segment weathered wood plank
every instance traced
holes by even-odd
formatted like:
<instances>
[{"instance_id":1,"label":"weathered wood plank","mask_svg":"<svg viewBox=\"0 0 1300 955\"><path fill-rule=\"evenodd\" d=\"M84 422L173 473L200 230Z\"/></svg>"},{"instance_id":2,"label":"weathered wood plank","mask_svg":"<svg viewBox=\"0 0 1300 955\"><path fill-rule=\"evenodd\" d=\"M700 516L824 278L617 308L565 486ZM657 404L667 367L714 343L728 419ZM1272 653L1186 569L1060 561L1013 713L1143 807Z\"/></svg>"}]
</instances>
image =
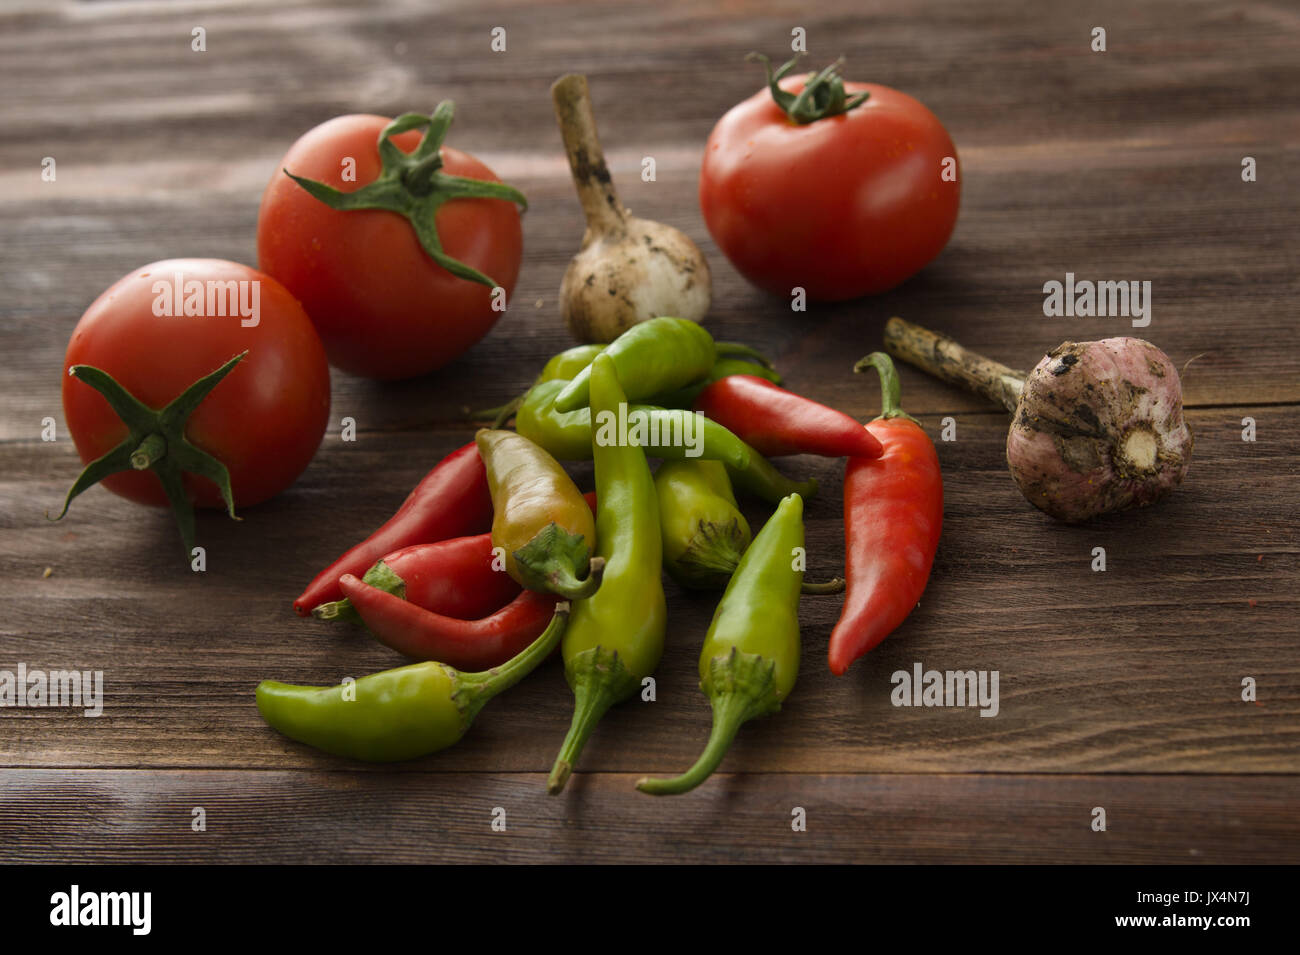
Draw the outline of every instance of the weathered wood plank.
<instances>
[{"instance_id":1,"label":"weathered wood plank","mask_svg":"<svg viewBox=\"0 0 1300 955\"><path fill-rule=\"evenodd\" d=\"M924 776L764 775L720 776L687 796L654 799L634 791L634 775L576 776L565 796L548 798L541 775L487 773L445 775L276 772L26 771L0 773L0 862L395 863L883 863L1112 863L1295 864L1300 858L1294 827L1300 794L1295 777L1215 776ZM1092 811L1099 805L1107 810L1107 832L1091 831ZM793 808L805 809L806 831L792 831ZM195 807L205 810L206 831L192 831ZM41 831L29 828L33 806L41 806ZM504 810L505 831L493 831L494 810Z\"/></svg>"}]
</instances>

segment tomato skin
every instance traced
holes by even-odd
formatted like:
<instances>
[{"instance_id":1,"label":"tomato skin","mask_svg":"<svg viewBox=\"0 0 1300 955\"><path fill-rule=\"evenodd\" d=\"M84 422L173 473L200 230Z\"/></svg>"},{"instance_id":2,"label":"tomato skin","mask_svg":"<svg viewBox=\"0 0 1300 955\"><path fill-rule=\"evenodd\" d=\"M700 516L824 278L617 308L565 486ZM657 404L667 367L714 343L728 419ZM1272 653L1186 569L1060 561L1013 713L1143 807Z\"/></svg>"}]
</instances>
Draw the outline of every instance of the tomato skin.
<instances>
[{"instance_id":1,"label":"tomato skin","mask_svg":"<svg viewBox=\"0 0 1300 955\"><path fill-rule=\"evenodd\" d=\"M287 152L263 194L258 223L259 268L280 280L302 303L318 329L331 363L345 372L376 379L399 379L427 373L450 362L486 335L502 313L491 309L491 288L452 275L428 257L407 220L385 210L336 211L311 196L281 171L285 170L350 193L375 180L382 169L376 141L389 119L371 115L346 115L329 120L304 134ZM456 199L441 205L435 219L445 253L485 273L512 295L522 256L522 228L515 204L499 199ZM470 155L444 145L442 152L446 174L499 182L489 168ZM422 137L415 129L392 138L401 150L412 152ZM356 181L343 181L343 159L354 158Z\"/></svg>"},{"instance_id":2,"label":"tomato skin","mask_svg":"<svg viewBox=\"0 0 1300 955\"><path fill-rule=\"evenodd\" d=\"M213 259L179 259L156 262L133 271L101 294L84 313L72 335L65 358L62 391L65 420L83 463L104 455L127 437L129 430L98 391L67 373L72 364L86 364L102 369L144 404L157 409L246 349L249 353L207 396L187 420L186 439L227 465L236 507L256 505L289 486L306 468L322 439L329 415L329 371L324 349L304 309L279 282L245 265ZM156 316L154 282L171 281L179 271L187 281L259 281L258 325L244 328L239 317ZM116 494L145 505L168 505L159 478L148 470L112 474L100 483ZM183 476L189 497L199 507L224 507L217 486L210 481L188 473Z\"/></svg>"},{"instance_id":3,"label":"tomato skin","mask_svg":"<svg viewBox=\"0 0 1300 955\"><path fill-rule=\"evenodd\" d=\"M951 235L958 213L961 181L942 181L942 160L958 156L950 136L935 116L919 101L894 89L869 83L844 83L849 94L869 90L870 98L850 112L799 126L787 117L765 88L731 109L715 126L707 142L700 180L700 204L709 232L732 264L756 286L785 297L795 286L803 287L811 300L838 301L886 291L910 277L938 255ZM782 80L780 87L796 93L803 88L803 79Z\"/></svg>"}]
</instances>

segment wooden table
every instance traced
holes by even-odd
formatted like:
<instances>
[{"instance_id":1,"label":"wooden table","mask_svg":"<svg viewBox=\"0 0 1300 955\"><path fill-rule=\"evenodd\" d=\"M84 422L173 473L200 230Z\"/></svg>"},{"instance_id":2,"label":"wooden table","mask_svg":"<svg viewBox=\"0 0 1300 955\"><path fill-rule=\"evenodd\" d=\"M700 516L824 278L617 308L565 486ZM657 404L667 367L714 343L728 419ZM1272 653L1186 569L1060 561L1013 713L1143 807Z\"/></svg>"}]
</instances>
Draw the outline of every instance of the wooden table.
<instances>
[{"instance_id":1,"label":"wooden table","mask_svg":"<svg viewBox=\"0 0 1300 955\"><path fill-rule=\"evenodd\" d=\"M1295 8L1281 2L1022 3L690 4L475 3L427 4L38 4L0 14L0 350L4 400L0 416L0 667L102 669L108 698L99 719L54 709L0 709L0 861L405 861L1300 862L1300 667L1297 663L1300 343L1296 320L1300 55ZM938 443L946 483L945 530L928 592L905 626L840 679L823 662L839 598L804 600L804 672L782 714L744 728L719 777L681 799L651 800L631 788L637 776L685 768L706 737L708 706L696 687L695 657L715 599L670 588L671 633L654 703L629 702L605 718L565 796L548 799L542 784L570 715L570 696L555 660L485 711L463 744L435 757L380 769L318 755L264 727L251 701L259 678L328 683L397 665L396 655L359 634L295 618L289 601L320 566L381 523L429 466L472 435L462 410L506 401L568 340L557 313L557 287L582 227L548 100L548 83L565 70L588 73L614 177L634 212L679 226L702 245L714 270L713 331L771 353L791 387L865 420L878 409L874 384L849 373L894 313L953 334L985 353L1025 367L1060 340L1143 334L1180 366L1197 450L1186 485L1157 508L1069 528L1028 507L1005 472L1002 412L906 368L904 402L935 438L951 415L957 440ZM210 513L199 520L210 567L200 576L179 565L173 519L93 489L55 526L45 521L80 468L59 408L61 358L75 321L100 290L141 263L183 254L254 262L258 197L285 149L301 131L338 113L422 110L449 96L460 106L452 137L528 194L525 266L510 310L489 337L442 373L390 386L334 375L330 434L296 486L235 522ZM695 201L701 146L714 121L760 81L745 51L784 52L793 26L805 27L813 62L847 54L849 75L899 87L929 104L959 143L964 177L962 215L946 252L918 277L886 295L798 314L742 281L708 238ZM1065 275L1153 282L1153 323L1137 332L1121 319L1043 317L1042 284ZM999 671L1001 712L891 706L891 673L923 667ZM791 458L788 471L817 476L824 489L807 507L810 575L829 576L841 565L840 462ZM340 417L356 418L358 441L340 441ZM507 52L489 50L492 27L507 27ZM42 157L57 158L57 182L40 180ZM657 181L639 179L645 155L656 157ZM1090 50L1093 27L1107 29L1107 51ZM191 30L205 28L207 52L191 52ZM40 440L45 416L56 420L58 442ZM1242 182L1245 156L1257 160L1258 181ZM1243 678L1258 682L1257 702L1242 701ZM1092 830L1093 807L1106 808L1107 831ZM1256 420L1257 441L1242 441L1243 418ZM1090 569L1097 546L1108 553L1105 573ZM791 828L795 806L806 810L806 832Z\"/></svg>"}]
</instances>

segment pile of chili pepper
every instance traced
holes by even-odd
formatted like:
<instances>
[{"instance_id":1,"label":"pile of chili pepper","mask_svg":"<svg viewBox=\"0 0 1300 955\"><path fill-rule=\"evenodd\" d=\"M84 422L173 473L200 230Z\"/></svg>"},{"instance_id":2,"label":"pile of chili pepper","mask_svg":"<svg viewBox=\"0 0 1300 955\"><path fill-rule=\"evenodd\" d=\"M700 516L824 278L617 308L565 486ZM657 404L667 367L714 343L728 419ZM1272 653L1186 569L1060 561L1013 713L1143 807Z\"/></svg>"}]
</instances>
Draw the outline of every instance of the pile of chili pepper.
<instances>
[{"instance_id":1,"label":"pile of chili pepper","mask_svg":"<svg viewBox=\"0 0 1300 955\"><path fill-rule=\"evenodd\" d=\"M582 345L551 357L527 393L489 414L496 422L435 466L387 523L320 573L293 604L299 615L363 625L382 643L418 662L337 687L305 687L266 682L257 687L258 707L268 723L289 736L329 752L369 760L406 760L458 742L481 706L559 649L575 708L548 781L549 792L561 791L607 709L636 695L663 656L668 614L662 571L687 588L724 591L699 655L700 685L713 706L713 729L698 763L677 779L642 779L637 788L652 794L682 793L699 785L718 767L743 722L777 711L794 686L800 658L800 595L845 593L844 609L827 645L830 670L839 675L898 626L914 606L928 579L942 523L942 488L936 449L919 425L899 408L899 381L889 357L874 352L854 368L879 372L883 413L868 425L787 390L765 357L745 345L716 342L699 324L665 316L636 325L609 345ZM766 459L795 453L844 458L845 575L820 584L804 581L802 505L817 483L789 478ZM740 509L736 491L776 507L756 537ZM560 462L593 460L595 491L583 496Z\"/></svg>"}]
</instances>

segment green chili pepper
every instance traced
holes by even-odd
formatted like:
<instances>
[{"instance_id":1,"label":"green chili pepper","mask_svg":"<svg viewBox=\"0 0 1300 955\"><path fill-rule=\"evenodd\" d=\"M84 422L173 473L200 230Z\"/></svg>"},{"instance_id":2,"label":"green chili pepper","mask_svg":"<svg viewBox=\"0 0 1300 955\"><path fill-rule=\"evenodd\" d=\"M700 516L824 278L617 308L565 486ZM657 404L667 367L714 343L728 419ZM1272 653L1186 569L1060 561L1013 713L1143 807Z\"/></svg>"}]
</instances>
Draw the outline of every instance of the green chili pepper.
<instances>
[{"instance_id":1,"label":"green chili pepper","mask_svg":"<svg viewBox=\"0 0 1300 955\"><path fill-rule=\"evenodd\" d=\"M649 405L668 408L688 408L702 389L717 379L732 374L753 374L779 385L784 381L765 356L742 344L729 342L715 342L715 349L718 357L708 375L699 381L650 400ZM551 357L532 385L555 380L569 381L589 366L595 355L602 353L608 346L604 344L585 344L572 347ZM498 407L471 412L471 418L476 421L491 420L494 428L501 428L529 396L525 393ZM732 355L748 355L748 359L726 357Z\"/></svg>"},{"instance_id":2,"label":"green chili pepper","mask_svg":"<svg viewBox=\"0 0 1300 955\"><path fill-rule=\"evenodd\" d=\"M684 587L710 589L725 586L750 543L751 533L748 523L738 509L725 466L715 460L664 461L655 474L654 481L658 499L665 569Z\"/></svg>"},{"instance_id":3,"label":"green chili pepper","mask_svg":"<svg viewBox=\"0 0 1300 955\"><path fill-rule=\"evenodd\" d=\"M712 381L727 374L748 373L757 374L781 385L781 376L772 369L770 359L742 343L716 341L714 345L718 357L708 380ZM596 356L606 350L608 344L584 344L572 347L551 357L534 383L558 379L571 380L590 365ZM719 368L724 365L757 370L748 372L739 370L719 373ZM747 360L731 356L749 356Z\"/></svg>"},{"instance_id":4,"label":"green chili pepper","mask_svg":"<svg viewBox=\"0 0 1300 955\"><path fill-rule=\"evenodd\" d=\"M634 325L607 347L605 352L613 361L625 394L630 401L643 399L700 381L708 375L717 358L718 350L710 334L697 323L681 318L659 317ZM587 405L591 365L579 372L556 398L556 409L561 412L571 412ZM741 345L729 344L730 354L749 354L765 362L760 353Z\"/></svg>"},{"instance_id":5,"label":"green chili pepper","mask_svg":"<svg viewBox=\"0 0 1300 955\"><path fill-rule=\"evenodd\" d=\"M479 673L462 673L445 664L434 662L419 663L377 673L334 687L301 686L263 680L256 692L258 710L268 724L289 737L329 753L368 761L385 762L414 758L444 749L460 741L484 703L516 683L550 655L565 634L569 613L568 602L560 602L549 626L532 644L501 666Z\"/></svg>"},{"instance_id":6,"label":"green chili pepper","mask_svg":"<svg viewBox=\"0 0 1300 955\"><path fill-rule=\"evenodd\" d=\"M713 382L732 375L750 375L762 378L780 386L783 382L782 376L774 370L752 361L734 358L718 358L709 373L704 379L674 391L655 396L648 400L652 405L668 408L690 408L702 390ZM723 343L717 343L720 349Z\"/></svg>"},{"instance_id":7,"label":"green chili pepper","mask_svg":"<svg viewBox=\"0 0 1300 955\"><path fill-rule=\"evenodd\" d=\"M597 501L597 553L606 560L602 587L590 598L574 603L573 618L562 645L566 677L576 699L572 722L547 782L549 793L562 791L588 737L610 706L634 696L658 664L663 653L667 606L662 582L662 553L657 502L653 481L643 451L634 445L594 441L594 464ZM625 399L612 358L601 354L591 366L591 407L594 413L615 412Z\"/></svg>"},{"instance_id":8,"label":"green chili pepper","mask_svg":"<svg viewBox=\"0 0 1300 955\"><path fill-rule=\"evenodd\" d=\"M570 381L590 365L596 356L604 352L608 346L604 344L584 344L572 347L551 357L543 368L542 372L534 384L547 381L558 380Z\"/></svg>"},{"instance_id":9,"label":"green chili pepper","mask_svg":"<svg viewBox=\"0 0 1300 955\"><path fill-rule=\"evenodd\" d=\"M800 652L798 612L802 580L804 534L801 497L792 495L784 499L745 553L718 606L703 645L700 661L701 688L710 699L714 717L709 740L699 759L684 775L671 779L641 779L636 785L641 791L658 795L683 793L701 784L720 764L742 723L777 711L796 683Z\"/></svg>"},{"instance_id":10,"label":"green chili pepper","mask_svg":"<svg viewBox=\"0 0 1300 955\"><path fill-rule=\"evenodd\" d=\"M724 427L702 415L684 409L664 409L643 405L625 405L628 435L643 434L647 440L641 445L649 456L668 458L701 457L712 460L721 460L733 467L746 470L750 465L751 452L747 445ZM517 431L560 460L587 460L593 457L592 415L589 407L566 413L556 412L553 398L567 383L558 379L534 385L517 411L515 426ZM616 413L613 424L618 425L619 419Z\"/></svg>"},{"instance_id":11,"label":"green chili pepper","mask_svg":"<svg viewBox=\"0 0 1300 955\"><path fill-rule=\"evenodd\" d=\"M749 464L744 469L727 464L728 475L735 487L770 504L777 504L792 493L805 498L815 495L818 488L817 480L796 481L785 476L753 448L749 448Z\"/></svg>"}]
</instances>

